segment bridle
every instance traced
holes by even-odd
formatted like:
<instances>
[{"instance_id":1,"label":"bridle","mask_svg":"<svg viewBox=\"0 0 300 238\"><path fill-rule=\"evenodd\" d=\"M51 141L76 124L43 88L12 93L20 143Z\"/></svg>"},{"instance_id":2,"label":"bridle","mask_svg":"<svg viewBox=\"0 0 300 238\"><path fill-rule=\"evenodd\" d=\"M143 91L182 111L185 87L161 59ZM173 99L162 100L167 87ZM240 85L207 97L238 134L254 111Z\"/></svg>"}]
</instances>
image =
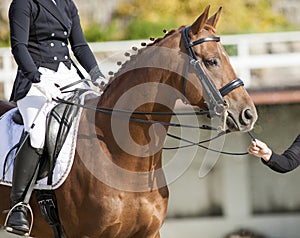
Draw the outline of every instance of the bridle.
<instances>
[{"instance_id":1,"label":"bridle","mask_svg":"<svg viewBox=\"0 0 300 238\"><path fill-rule=\"evenodd\" d=\"M232 91L237 88L244 85L243 81L238 77L218 90L203 68L200 61L196 55L195 51L193 50L193 46L207 42L213 41L218 42L220 41L220 37L207 37L191 42L188 34L190 27L183 28L182 34L190 61L186 64L183 79L183 87L182 91L183 99L185 103L185 93L187 80L187 76L191 66L192 66L203 88L203 97L209 111L189 112L178 113L168 112L135 112L124 110L117 110L117 114L113 115L125 119L142 123L155 124L159 124L167 126L194 128L208 130L218 130L221 128L214 128L206 125L198 126L185 125L147 120L135 117L131 117L130 115L163 115L167 116L174 115L187 115L191 114L202 115L213 114L223 118L224 124L217 136L208 140L201 141L196 143L173 135L169 133L166 134L174 139L186 141L190 145L173 148L164 148L167 149L177 149L192 146L198 146L210 150L224 154L235 155L244 155L248 154L247 152L237 153L219 151L200 145L206 142L213 140L227 133L225 128L228 111L228 105L224 97ZM62 99L54 100L59 103L69 104L75 106L85 108L89 110L93 110L104 114L111 115L117 109L101 107L97 107L73 103ZM82 82L82 80L80 80L60 89L63 90ZM252 133L248 132L249 136L253 139L255 139ZM91 81L88 79L83 79L85 81Z\"/></svg>"},{"instance_id":2,"label":"bridle","mask_svg":"<svg viewBox=\"0 0 300 238\"><path fill-rule=\"evenodd\" d=\"M183 78L183 87L182 94L185 101L185 95L187 80L187 76L191 66L193 66L194 71L202 85L203 89L203 98L209 110L213 112L216 116L222 116L224 121L226 122L228 105L224 97L232 91L237 88L244 85L243 81L239 78L235 79L220 89L218 90L211 79L207 74L204 69L194 50L193 51L193 46L207 42L212 42L210 41L219 42L221 37L207 37L201 38L195 41L191 41L188 34L190 29L190 25L182 30L182 36L184 40L185 46L188 52L189 60L185 67ZM222 130L225 130L224 126Z\"/></svg>"}]
</instances>

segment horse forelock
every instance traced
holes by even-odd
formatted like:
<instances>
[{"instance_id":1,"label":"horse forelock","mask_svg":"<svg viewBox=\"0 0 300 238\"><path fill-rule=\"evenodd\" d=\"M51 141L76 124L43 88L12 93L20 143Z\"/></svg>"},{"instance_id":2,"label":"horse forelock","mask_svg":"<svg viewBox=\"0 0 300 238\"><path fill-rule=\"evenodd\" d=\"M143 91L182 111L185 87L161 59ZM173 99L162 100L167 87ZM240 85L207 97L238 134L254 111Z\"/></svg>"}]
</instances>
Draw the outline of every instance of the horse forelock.
<instances>
[{"instance_id":1,"label":"horse forelock","mask_svg":"<svg viewBox=\"0 0 300 238\"><path fill-rule=\"evenodd\" d=\"M212 34L216 34L216 28L210 25L206 24L205 23L204 29L208 31L214 33Z\"/></svg>"}]
</instances>

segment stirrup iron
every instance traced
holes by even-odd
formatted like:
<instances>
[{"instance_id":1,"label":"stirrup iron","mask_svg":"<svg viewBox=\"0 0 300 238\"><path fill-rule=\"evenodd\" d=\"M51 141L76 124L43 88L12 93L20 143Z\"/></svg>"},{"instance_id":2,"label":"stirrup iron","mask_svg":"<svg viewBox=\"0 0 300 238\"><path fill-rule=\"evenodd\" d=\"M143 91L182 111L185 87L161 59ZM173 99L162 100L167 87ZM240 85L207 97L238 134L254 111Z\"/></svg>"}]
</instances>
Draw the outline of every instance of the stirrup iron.
<instances>
[{"instance_id":1,"label":"stirrup iron","mask_svg":"<svg viewBox=\"0 0 300 238\"><path fill-rule=\"evenodd\" d=\"M27 204L23 202L19 202L10 209L7 215L4 225L4 229L8 232L15 234L20 235L27 237L29 237L33 227L33 212L29 204ZM7 226L7 223L10 216L15 208L20 207L24 207L28 209L30 213L30 224L29 231L25 233L19 230L17 230L11 227Z\"/></svg>"}]
</instances>

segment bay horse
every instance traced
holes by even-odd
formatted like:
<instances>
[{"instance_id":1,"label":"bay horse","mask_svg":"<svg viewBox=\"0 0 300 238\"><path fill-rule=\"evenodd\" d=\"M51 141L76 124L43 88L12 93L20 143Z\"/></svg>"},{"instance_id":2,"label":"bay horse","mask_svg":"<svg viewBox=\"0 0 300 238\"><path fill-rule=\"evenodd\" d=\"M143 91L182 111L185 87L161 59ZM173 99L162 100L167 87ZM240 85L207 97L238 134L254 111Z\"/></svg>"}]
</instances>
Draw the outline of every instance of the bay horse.
<instances>
[{"instance_id":1,"label":"bay horse","mask_svg":"<svg viewBox=\"0 0 300 238\"><path fill-rule=\"evenodd\" d=\"M147 45L130 58L111 79L109 84L101 96L87 99L84 105L93 105L95 110L83 108L79 124L74 165L65 183L56 190L60 218L66 237L145 238L160 238L159 231L165 220L169 196L167 184L163 170L162 149L175 104L178 99L182 99L189 104L205 110L212 110L224 120L229 131L237 131L246 132L252 129L258 115L253 102L229 62L229 58L216 34L216 26L221 13L221 8L209 18L209 5L190 27L183 26L169 32L164 36ZM36 201L33 195L31 206L35 215L32 236L46 238L53 236L51 229L42 219ZM10 203L10 187L0 186L0 210L8 209ZM10 108L1 101L0 108L2 114ZM5 216L1 213L0 222L4 223Z\"/></svg>"}]
</instances>

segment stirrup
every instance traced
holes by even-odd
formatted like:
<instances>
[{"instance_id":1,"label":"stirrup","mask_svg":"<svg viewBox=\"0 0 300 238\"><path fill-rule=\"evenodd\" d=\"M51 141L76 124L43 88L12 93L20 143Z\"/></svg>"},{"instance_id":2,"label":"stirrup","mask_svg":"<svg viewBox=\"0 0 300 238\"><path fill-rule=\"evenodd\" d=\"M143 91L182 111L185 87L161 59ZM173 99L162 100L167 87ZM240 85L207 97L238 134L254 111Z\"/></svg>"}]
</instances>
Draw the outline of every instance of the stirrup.
<instances>
[{"instance_id":1,"label":"stirrup","mask_svg":"<svg viewBox=\"0 0 300 238\"><path fill-rule=\"evenodd\" d=\"M33 212L29 204L27 204L23 202L19 202L10 209L7 215L4 225L4 229L8 232L27 237L29 237L32 230L33 224ZM11 227L8 227L7 224L9 218L15 208L20 206L28 209L30 213L30 219L31 217L29 231L27 232L23 232L19 230L17 230Z\"/></svg>"}]
</instances>

